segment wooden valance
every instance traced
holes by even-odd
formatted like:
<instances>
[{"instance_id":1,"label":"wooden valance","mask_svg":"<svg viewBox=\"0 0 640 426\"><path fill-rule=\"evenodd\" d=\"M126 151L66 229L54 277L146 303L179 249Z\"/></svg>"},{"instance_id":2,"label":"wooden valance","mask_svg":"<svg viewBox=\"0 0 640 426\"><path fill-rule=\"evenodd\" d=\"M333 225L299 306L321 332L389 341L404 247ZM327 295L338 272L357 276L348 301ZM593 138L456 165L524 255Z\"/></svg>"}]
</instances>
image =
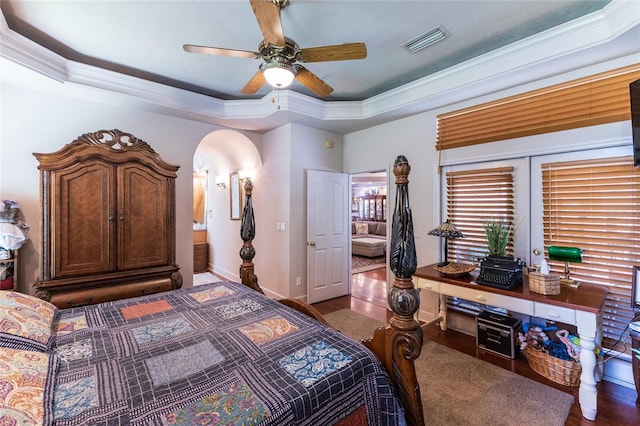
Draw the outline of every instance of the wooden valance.
<instances>
[{"instance_id":1,"label":"wooden valance","mask_svg":"<svg viewBox=\"0 0 640 426\"><path fill-rule=\"evenodd\" d=\"M640 63L629 66L498 100L459 110L438 115L437 150L461 147L489 142L627 120L631 118L630 106L629 83L640 78Z\"/></svg>"}]
</instances>

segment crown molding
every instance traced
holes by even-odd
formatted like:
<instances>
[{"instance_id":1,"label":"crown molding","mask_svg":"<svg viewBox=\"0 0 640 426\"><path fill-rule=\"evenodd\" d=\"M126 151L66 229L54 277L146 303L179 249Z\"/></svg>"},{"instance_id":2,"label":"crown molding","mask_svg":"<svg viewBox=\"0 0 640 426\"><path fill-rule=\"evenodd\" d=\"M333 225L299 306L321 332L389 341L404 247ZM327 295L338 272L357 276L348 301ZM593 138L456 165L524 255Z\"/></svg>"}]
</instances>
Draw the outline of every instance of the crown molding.
<instances>
[{"instance_id":1,"label":"crown molding","mask_svg":"<svg viewBox=\"0 0 640 426\"><path fill-rule=\"evenodd\" d=\"M603 9L541 33L362 101L325 101L288 90L273 92L259 99L237 100L222 100L103 69L67 60L11 30L0 10L0 57L20 65L56 81L123 97L122 103L153 111L245 130L266 131L288 122L302 122L333 131L344 133L506 89L602 62L603 58L580 54L614 40L634 28L640 27L640 3L634 1L614 0ZM631 52L622 52L624 57Z\"/></svg>"}]
</instances>

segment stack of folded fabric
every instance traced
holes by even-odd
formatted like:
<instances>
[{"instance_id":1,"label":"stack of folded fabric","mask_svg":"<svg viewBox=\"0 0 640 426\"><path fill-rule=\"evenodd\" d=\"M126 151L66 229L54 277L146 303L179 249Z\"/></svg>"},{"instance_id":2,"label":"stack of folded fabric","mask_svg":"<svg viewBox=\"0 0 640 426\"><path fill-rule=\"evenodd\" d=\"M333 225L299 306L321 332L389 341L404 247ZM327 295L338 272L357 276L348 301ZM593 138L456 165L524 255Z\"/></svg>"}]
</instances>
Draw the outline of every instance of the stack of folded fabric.
<instances>
[{"instance_id":1,"label":"stack of folded fabric","mask_svg":"<svg viewBox=\"0 0 640 426\"><path fill-rule=\"evenodd\" d=\"M4 207L0 212L0 289L14 289L14 284L15 263L7 261L15 257L14 251L20 249L26 240L29 227L19 217L20 210L19 206L15 201L9 200L4 200Z\"/></svg>"}]
</instances>

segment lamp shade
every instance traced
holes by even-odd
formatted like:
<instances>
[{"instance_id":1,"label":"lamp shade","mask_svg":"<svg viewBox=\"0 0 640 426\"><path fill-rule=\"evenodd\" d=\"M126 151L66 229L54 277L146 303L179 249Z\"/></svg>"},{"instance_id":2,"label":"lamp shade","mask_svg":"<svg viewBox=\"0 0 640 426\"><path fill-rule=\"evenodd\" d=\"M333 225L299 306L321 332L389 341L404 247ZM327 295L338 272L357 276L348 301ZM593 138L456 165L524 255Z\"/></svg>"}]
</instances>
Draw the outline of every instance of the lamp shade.
<instances>
[{"instance_id":1,"label":"lamp shade","mask_svg":"<svg viewBox=\"0 0 640 426\"><path fill-rule=\"evenodd\" d=\"M296 75L296 71L295 67L285 62L273 60L273 61L263 63L260 68L267 82L272 86L278 88L284 88L289 86L293 81Z\"/></svg>"},{"instance_id":2,"label":"lamp shade","mask_svg":"<svg viewBox=\"0 0 640 426\"><path fill-rule=\"evenodd\" d=\"M432 235L442 237L448 239L461 238L465 238L462 232L461 232L452 224L448 220L443 223L429 232L428 235Z\"/></svg>"},{"instance_id":3,"label":"lamp shade","mask_svg":"<svg viewBox=\"0 0 640 426\"><path fill-rule=\"evenodd\" d=\"M462 232L461 232L452 224L448 220L443 223L429 232L428 234L444 238L444 260L437 265L440 266L445 266L449 264L448 259L448 240L458 238L465 238Z\"/></svg>"},{"instance_id":4,"label":"lamp shade","mask_svg":"<svg viewBox=\"0 0 640 426\"><path fill-rule=\"evenodd\" d=\"M574 247L549 246L548 251L550 259L560 261L580 263L582 262L582 249Z\"/></svg>"}]
</instances>

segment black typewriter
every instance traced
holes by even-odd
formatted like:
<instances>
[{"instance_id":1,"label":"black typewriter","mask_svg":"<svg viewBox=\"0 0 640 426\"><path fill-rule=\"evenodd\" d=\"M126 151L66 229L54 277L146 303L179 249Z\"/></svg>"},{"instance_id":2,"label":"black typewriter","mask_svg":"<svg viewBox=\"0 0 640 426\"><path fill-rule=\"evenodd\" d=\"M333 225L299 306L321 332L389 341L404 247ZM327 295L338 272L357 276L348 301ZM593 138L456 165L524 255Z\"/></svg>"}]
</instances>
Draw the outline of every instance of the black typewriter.
<instances>
[{"instance_id":1,"label":"black typewriter","mask_svg":"<svg viewBox=\"0 0 640 426\"><path fill-rule=\"evenodd\" d=\"M514 259L510 257L500 256L488 256L480 261L480 273L475 282L479 284L507 290L511 290L522 284L523 274L523 269L527 264L521 259Z\"/></svg>"}]
</instances>

